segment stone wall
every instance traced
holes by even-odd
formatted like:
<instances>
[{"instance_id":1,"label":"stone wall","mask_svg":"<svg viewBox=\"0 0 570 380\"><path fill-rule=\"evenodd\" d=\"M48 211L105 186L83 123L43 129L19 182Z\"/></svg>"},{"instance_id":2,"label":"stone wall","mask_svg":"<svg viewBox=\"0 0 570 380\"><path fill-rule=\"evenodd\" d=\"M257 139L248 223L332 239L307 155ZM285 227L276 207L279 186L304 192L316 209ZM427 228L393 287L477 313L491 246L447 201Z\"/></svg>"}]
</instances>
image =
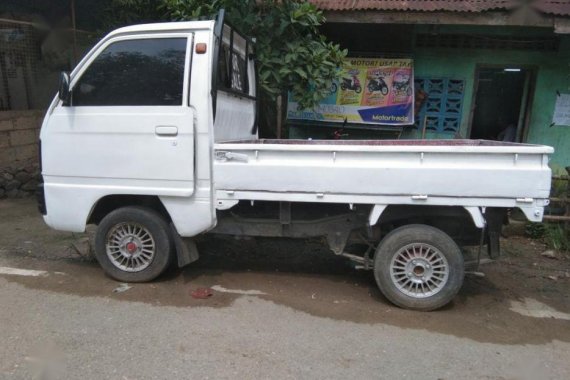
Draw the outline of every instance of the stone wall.
<instances>
[{"instance_id":1,"label":"stone wall","mask_svg":"<svg viewBox=\"0 0 570 380\"><path fill-rule=\"evenodd\" d=\"M45 111L0 111L0 197L22 197L33 194L39 179L38 146L38 138L41 124Z\"/></svg>"}]
</instances>

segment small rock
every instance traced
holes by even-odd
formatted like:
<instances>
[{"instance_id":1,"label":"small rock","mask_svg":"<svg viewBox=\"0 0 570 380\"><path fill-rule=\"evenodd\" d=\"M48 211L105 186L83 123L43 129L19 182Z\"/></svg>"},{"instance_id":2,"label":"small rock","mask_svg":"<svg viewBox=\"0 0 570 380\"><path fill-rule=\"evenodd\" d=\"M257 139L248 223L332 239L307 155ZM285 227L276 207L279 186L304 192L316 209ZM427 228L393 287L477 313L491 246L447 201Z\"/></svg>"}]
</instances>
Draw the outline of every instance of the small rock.
<instances>
[{"instance_id":1,"label":"small rock","mask_svg":"<svg viewBox=\"0 0 570 380\"><path fill-rule=\"evenodd\" d=\"M7 181L14 179L14 176L11 174L7 172L6 172L2 174L2 178L3 178Z\"/></svg>"},{"instance_id":2,"label":"small rock","mask_svg":"<svg viewBox=\"0 0 570 380\"><path fill-rule=\"evenodd\" d=\"M21 182L17 180L13 179L8 181L7 182L4 187L6 191L10 191L16 189L18 189L21 184Z\"/></svg>"},{"instance_id":3,"label":"small rock","mask_svg":"<svg viewBox=\"0 0 570 380\"><path fill-rule=\"evenodd\" d=\"M22 190L31 191L35 191L37 187L38 183L39 182L35 179L32 179L23 184L21 188Z\"/></svg>"},{"instance_id":4,"label":"small rock","mask_svg":"<svg viewBox=\"0 0 570 380\"><path fill-rule=\"evenodd\" d=\"M551 280L556 281L558 280L558 277L556 276L548 276L547 278Z\"/></svg>"},{"instance_id":5,"label":"small rock","mask_svg":"<svg viewBox=\"0 0 570 380\"><path fill-rule=\"evenodd\" d=\"M18 196L19 192L17 189L11 189L13 190L6 191L5 195L9 198L16 198Z\"/></svg>"},{"instance_id":6,"label":"small rock","mask_svg":"<svg viewBox=\"0 0 570 380\"><path fill-rule=\"evenodd\" d=\"M556 255L555 251L551 250L548 250L541 253L541 256L552 259L558 259Z\"/></svg>"},{"instance_id":7,"label":"small rock","mask_svg":"<svg viewBox=\"0 0 570 380\"><path fill-rule=\"evenodd\" d=\"M121 283L118 287L113 290L114 293L121 293L126 291L132 288L133 287L126 283Z\"/></svg>"},{"instance_id":8,"label":"small rock","mask_svg":"<svg viewBox=\"0 0 570 380\"><path fill-rule=\"evenodd\" d=\"M30 174L34 174L38 171L38 167L35 165L30 165L26 167L25 166L24 171L25 171Z\"/></svg>"},{"instance_id":9,"label":"small rock","mask_svg":"<svg viewBox=\"0 0 570 380\"><path fill-rule=\"evenodd\" d=\"M18 195L17 193L16 198L25 198L30 196L30 193L27 192L23 190L18 190Z\"/></svg>"},{"instance_id":10,"label":"small rock","mask_svg":"<svg viewBox=\"0 0 570 380\"><path fill-rule=\"evenodd\" d=\"M20 171L16 173L15 178L17 180L21 182L22 183L24 183L30 180L32 176L28 173L24 171Z\"/></svg>"},{"instance_id":11,"label":"small rock","mask_svg":"<svg viewBox=\"0 0 570 380\"><path fill-rule=\"evenodd\" d=\"M84 258L89 258L93 257L93 252L89 237L82 237L73 242L71 246L75 250L78 255Z\"/></svg>"},{"instance_id":12,"label":"small rock","mask_svg":"<svg viewBox=\"0 0 570 380\"><path fill-rule=\"evenodd\" d=\"M213 296L213 289L209 288L198 288L190 292L190 294L193 298L198 299L206 299L212 296Z\"/></svg>"}]
</instances>

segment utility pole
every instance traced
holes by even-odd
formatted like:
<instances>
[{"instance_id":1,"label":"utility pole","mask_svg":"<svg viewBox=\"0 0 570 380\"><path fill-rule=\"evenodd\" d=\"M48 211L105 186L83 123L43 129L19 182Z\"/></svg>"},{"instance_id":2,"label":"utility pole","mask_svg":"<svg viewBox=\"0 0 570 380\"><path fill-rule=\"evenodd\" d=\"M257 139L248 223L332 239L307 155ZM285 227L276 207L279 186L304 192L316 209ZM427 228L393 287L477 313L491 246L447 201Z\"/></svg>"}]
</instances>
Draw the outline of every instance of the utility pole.
<instances>
[{"instance_id":1,"label":"utility pole","mask_svg":"<svg viewBox=\"0 0 570 380\"><path fill-rule=\"evenodd\" d=\"M73 58L74 60L73 65L74 67L78 60L77 45L76 19L75 10L75 0L70 0L71 15L73 39Z\"/></svg>"}]
</instances>

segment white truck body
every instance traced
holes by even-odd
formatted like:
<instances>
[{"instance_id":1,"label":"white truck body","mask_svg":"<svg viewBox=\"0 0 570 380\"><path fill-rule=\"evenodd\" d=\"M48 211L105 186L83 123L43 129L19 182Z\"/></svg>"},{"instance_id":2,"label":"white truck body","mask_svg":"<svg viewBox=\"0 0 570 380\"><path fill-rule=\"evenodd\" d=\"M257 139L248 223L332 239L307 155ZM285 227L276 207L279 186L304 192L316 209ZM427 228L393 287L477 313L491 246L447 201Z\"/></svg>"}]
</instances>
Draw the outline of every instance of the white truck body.
<instances>
[{"instance_id":1,"label":"white truck body","mask_svg":"<svg viewBox=\"0 0 570 380\"><path fill-rule=\"evenodd\" d=\"M252 43L214 20L132 26L120 29L109 34L88 53L71 73L69 81L69 100L57 96L49 108L40 133L43 188L40 201L46 223L56 229L81 233L89 222L98 223L105 213L139 199L158 199L177 235L192 237L216 228L220 212L233 209L240 201L252 203L256 201L341 204L352 210L355 205L366 205L368 228L378 223L387 207L394 205L453 207L464 208L477 228L485 227L485 208L520 208L530 221L540 221L549 198L551 175L547 158L554 150L547 146L464 140L398 141L358 141L258 140L256 124L256 83ZM149 58L169 43L184 58L179 67L181 91L176 104L107 104L99 99L99 104L80 104L81 97L88 99L95 86L87 80L90 67L102 67L98 62L115 54L128 55L137 43L152 45ZM222 50L229 65L230 89L217 88L218 63ZM169 103L170 94L158 100Z\"/></svg>"},{"instance_id":2,"label":"white truck body","mask_svg":"<svg viewBox=\"0 0 570 380\"><path fill-rule=\"evenodd\" d=\"M218 205L238 200L252 200L368 204L383 206L394 204L448 206L521 208L530 221L542 221L543 207L548 203L551 175L548 165L548 155L553 150L549 147L469 140L393 141L388 140L372 141L300 141L258 140L258 141L215 143L214 180ZM478 226L482 226L476 218Z\"/></svg>"}]
</instances>

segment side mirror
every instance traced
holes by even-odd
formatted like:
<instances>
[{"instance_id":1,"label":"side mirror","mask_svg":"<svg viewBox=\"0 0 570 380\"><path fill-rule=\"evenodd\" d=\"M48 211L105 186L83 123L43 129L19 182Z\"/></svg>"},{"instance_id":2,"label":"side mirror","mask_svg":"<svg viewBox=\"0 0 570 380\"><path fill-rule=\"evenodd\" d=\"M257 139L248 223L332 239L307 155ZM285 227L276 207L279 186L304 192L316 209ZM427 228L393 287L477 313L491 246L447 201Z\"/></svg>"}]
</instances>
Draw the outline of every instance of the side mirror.
<instances>
[{"instance_id":1,"label":"side mirror","mask_svg":"<svg viewBox=\"0 0 570 380\"><path fill-rule=\"evenodd\" d=\"M60 76L60 80L58 93L59 99L61 99L63 103L64 106L69 106L70 102L70 78L68 73L66 72L61 72Z\"/></svg>"}]
</instances>

